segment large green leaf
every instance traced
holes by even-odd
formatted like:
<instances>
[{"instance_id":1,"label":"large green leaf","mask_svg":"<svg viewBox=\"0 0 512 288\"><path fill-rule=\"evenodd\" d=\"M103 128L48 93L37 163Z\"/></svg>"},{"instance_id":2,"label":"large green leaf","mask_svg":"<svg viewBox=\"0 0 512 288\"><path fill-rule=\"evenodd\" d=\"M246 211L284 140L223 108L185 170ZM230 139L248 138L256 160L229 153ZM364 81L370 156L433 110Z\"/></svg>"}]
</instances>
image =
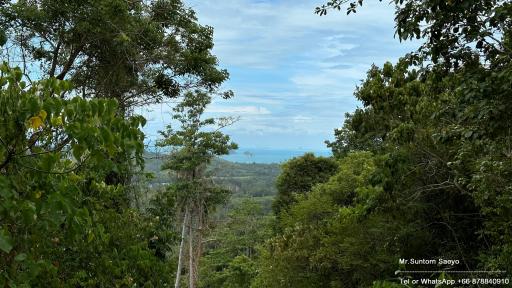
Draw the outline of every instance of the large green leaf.
<instances>
[{"instance_id":1,"label":"large green leaf","mask_svg":"<svg viewBox=\"0 0 512 288\"><path fill-rule=\"evenodd\" d=\"M0 231L0 250L4 251L5 253L9 253L12 249L12 241L8 232L3 229L1 230Z\"/></svg>"}]
</instances>

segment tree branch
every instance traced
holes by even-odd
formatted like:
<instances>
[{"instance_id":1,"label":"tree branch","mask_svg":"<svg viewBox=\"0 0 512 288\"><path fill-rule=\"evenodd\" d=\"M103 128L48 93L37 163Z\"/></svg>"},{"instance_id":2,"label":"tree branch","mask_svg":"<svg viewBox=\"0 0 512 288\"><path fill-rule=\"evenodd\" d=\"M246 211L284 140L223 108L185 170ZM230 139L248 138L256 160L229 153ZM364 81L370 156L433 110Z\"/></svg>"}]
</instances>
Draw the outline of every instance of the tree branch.
<instances>
[{"instance_id":1,"label":"tree branch","mask_svg":"<svg viewBox=\"0 0 512 288\"><path fill-rule=\"evenodd\" d=\"M61 41L58 41L58 42L54 50L53 51L53 55L51 67L49 73L49 77L54 77L57 64L59 49L60 51Z\"/></svg>"},{"instance_id":2,"label":"tree branch","mask_svg":"<svg viewBox=\"0 0 512 288\"><path fill-rule=\"evenodd\" d=\"M80 46L73 50L68 59L62 70L56 77L56 79L63 80L64 78L71 68L74 62L82 50L83 45Z\"/></svg>"}]
</instances>

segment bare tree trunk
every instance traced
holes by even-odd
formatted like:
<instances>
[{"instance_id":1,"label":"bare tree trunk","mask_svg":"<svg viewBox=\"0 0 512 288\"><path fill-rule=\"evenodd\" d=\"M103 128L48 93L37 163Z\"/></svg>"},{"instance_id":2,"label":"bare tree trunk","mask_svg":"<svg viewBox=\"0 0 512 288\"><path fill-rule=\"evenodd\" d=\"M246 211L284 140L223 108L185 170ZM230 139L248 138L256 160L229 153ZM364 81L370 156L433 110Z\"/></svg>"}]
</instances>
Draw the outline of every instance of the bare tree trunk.
<instances>
[{"instance_id":1,"label":"bare tree trunk","mask_svg":"<svg viewBox=\"0 0 512 288\"><path fill-rule=\"evenodd\" d=\"M202 255L204 226L205 226L204 215L204 202L205 201L201 200L197 208L198 225L196 243L196 254L195 265L196 269L198 269L200 260ZM199 276L196 272L196 282Z\"/></svg>"},{"instance_id":2,"label":"bare tree trunk","mask_svg":"<svg viewBox=\"0 0 512 288\"><path fill-rule=\"evenodd\" d=\"M189 233L189 287L187 288L195 288L195 270L194 263L195 265L194 248L193 241L194 241L193 237L194 233L193 228L193 220L191 216L190 218Z\"/></svg>"},{"instance_id":3,"label":"bare tree trunk","mask_svg":"<svg viewBox=\"0 0 512 288\"><path fill-rule=\"evenodd\" d=\"M182 225L181 238L179 252L178 266L177 269L175 281L175 288L179 288L180 286L180 280L183 263L184 246L186 230L186 225L188 221L189 215L189 209L187 205Z\"/></svg>"}]
</instances>

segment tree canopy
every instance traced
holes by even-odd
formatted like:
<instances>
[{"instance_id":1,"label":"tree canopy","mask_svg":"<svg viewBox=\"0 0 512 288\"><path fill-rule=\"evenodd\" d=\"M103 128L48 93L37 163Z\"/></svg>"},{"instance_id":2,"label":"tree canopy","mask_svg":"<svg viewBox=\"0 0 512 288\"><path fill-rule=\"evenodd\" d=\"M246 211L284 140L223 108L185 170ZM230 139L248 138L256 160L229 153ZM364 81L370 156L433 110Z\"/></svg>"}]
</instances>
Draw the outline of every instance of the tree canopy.
<instances>
[{"instance_id":1,"label":"tree canopy","mask_svg":"<svg viewBox=\"0 0 512 288\"><path fill-rule=\"evenodd\" d=\"M137 211L130 209L127 187L105 183L106 176L111 170L121 171L120 165L142 165L143 133L138 129L146 122L140 116L124 119L116 115L116 100L86 100L79 98L67 100L54 96L70 88L69 82L53 79L37 82L28 89L22 79L22 70L2 64L0 82L0 120L2 127L0 134L0 284L3 287L57 287L64 286L87 287L131 285L136 283L159 286L169 281L165 278L155 278L155 275L165 275L171 267L157 258L147 246L147 240L154 231L147 218ZM135 258L138 263L136 267L131 263ZM124 229L128 224L134 229ZM111 161L115 158L126 161Z\"/></svg>"},{"instance_id":2,"label":"tree canopy","mask_svg":"<svg viewBox=\"0 0 512 288\"><path fill-rule=\"evenodd\" d=\"M74 85L73 94L88 98L113 98L118 100L120 110L128 112L133 107L177 97L183 92L189 89L201 89L214 93L221 83L229 77L227 71L217 68L217 58L211 54L213 43L213 28L199 24L193 10L186 8L180 0L139 1L109 0L67 1L43 1L10 1L2 4L0 8L0 25L5 31L7 40L4 50L4 57L19 64L25 76L29 79L35 78L42 79L54 77L60 80L67 79L72 81Z\"/></svg>"},{"instance_id":3,"label":"tree canopy","mask_svg":"<svg viewBox=\"0 0 512 288\"><path fill-rule=\"evenodd\" d=\"M174 247L179 239L175 228L178 215L173 198L163 193L143 209L138 206L140 190L142 176L145 134L141 131L147 120L133 113L133 107L182 98L181 113L189 107L205 106L229 74L217 66L217 58L210 53L213 46L213 28L199 24L193 10L185 7L181 1L9 1L0 3L0 43L4 62L0 69L0 287L164 287L172 285L177 266L171 261ZM230 140L218 133L202 134L211 140ZM213 150L220 152L235 146L229 145L224 149L218 146ZM226 192L218 187L208 192ZM229 90L222 97L231 97Z\"/></svg>"},{"instance_id":4,"label":"tree canopy","mask_svg":"<svg viewBox=\"0 0 512 288\"><path fill-rule=\"evenodd\" d=\"M335 141L327 142L339 164L337 172L322 183L311 187L296 200L281 217L281 229L265 244L259 266L262 272L254 278L253 287L397 287L401 279L411 275L399 274L404 270L431 270L432 266L399 264L398 259L458 259L461 263L456 268L441 264L436 267L442 271L431 276L447 279L461 275L450 274L451 269L466 271L474 270L501 271L512 266L510 230L512 205L510 176L512 171L510 147L511 103L509 98L511 73L510 41L512 6L508 1L397 1L395 13L396 34L400 40L415 38L422 39L422 45L393 64L388 62L381 66L373 65L369 70L366 78L353 93L363 106L346 115L343 127L335 131ZM347 14L354 13L363 5L363 1L330 1L315 11L324 16L329 10L347 8ZM284 181L290 185L302 180L303 176L297 175ZM467 272L468 277L478 277L478 273ZM498 271L492 277L504 277Z\"/></svg>"},{"instance_id":5,"label":"tree canopy","mask_svg":"<svg viewBox=\"0 0 512 288\"><path fill-rule=\"evenodd\" d=\"M286 210L294 201L294 197L300 194L305 194L316 184L327 181L332 174L336 171L337 165L331 158L316 157L311 153L307 153L302 156L294 158L283 164L281 173L276 181L276 186L278 190L277 196L273 204L273 208L276 214L280 214L282 210Z\"/></svg>"}]
</instances>

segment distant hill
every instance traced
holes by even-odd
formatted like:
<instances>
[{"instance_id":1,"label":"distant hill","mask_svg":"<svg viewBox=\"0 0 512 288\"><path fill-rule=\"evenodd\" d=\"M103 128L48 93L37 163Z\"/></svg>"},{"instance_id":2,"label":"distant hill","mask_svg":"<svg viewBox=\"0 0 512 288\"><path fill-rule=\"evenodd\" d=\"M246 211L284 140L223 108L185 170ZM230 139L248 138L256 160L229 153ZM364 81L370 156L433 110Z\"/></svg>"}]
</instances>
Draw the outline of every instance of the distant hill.
<instances>
[{"instance_id":1,"label":"distant hill","mask_svg":"<svg viewBox=\"0 0 512 288\"><path fill-rule=\"evenodd\" d=\"M212 161L208 168L208 172L211 173L213 178L216 183L229 189L233 192L231 200L224 208L225 212L238 202L246 198L253 198L254 201L260 202L265 211L270 211L270 206L273 199L277 192L275 186L275 181L280 172L280 165L275 163L271 164L255 163L240 163L232 162L217 158ZM151 152L145 152L145 171L153 174L154 178L149 180L150 186L155 188L173 182L174 179L168 171L162 171L161 168L164 161L164 155Z\"/></svg>"}]
</instances>

